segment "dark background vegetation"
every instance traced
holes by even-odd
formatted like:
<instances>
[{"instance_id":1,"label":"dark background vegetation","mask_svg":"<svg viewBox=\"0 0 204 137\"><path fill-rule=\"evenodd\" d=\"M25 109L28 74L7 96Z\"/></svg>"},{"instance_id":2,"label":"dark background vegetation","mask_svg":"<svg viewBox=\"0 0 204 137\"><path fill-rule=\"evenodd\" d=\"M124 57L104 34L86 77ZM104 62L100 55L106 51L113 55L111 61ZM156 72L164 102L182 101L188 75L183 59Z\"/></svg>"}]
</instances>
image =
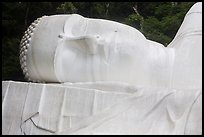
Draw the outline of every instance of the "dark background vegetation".
<instances>
[{"instance_id":1,"label":"dark background vegetation","mask_svg":"<svg viewBox=\"0 0 204 137\"><path fill-rule=\"evenodd\" d=\"M174 37L183 20L185 15L189 9L195 2L2 2L2 68L2 80L14 80L25 81L20 67L19 58L19 44L24 32L31 23L36 19L44 15L65 14L69 14L76 13L86 17L107 19L115 21L129 25L141 31L148 39L156 41L161 43L167 46Z\"/></svg>"}]
</instances>

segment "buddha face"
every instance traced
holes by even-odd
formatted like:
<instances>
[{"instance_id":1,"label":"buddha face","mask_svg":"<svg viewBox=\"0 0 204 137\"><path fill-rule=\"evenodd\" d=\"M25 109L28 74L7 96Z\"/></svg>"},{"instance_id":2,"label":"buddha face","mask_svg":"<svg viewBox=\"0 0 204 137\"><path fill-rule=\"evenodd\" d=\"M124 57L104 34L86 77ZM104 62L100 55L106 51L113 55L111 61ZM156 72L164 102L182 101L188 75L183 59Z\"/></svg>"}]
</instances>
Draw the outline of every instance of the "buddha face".
<instances>
[{"instance_id":1,"label":"buddha face","mask_svg":"<svg viewBox=\"0 0 204 137\"><path fill-rule=\"evenodd\" d=\"M194 11L194 9L201 9L194 6L185 19L178 33L168 48L163 46L163 45L153 41L147 40L144 35L134 28L117 22L107 20L86 18L76 14L68 15L63 15L45 16L35 21L29 27L21 41L20 60L21 65L26 78L31 81L50 82L57 82L61 83L66 82L85 82L108 81L125 82L130 84L157 87L169 87L171 86L176 87L189 85L190 88L192 81L199 83L199 77L202 73L200 65L201 46L197 48L196 52L187 57L186 55L190 54L189 50L183 49L182 43L188 43L189 38L197 44L189 44L190 47L194 45L200 45L200 35L190 35L188 38L184 37L180 37L183 31L189 30L188 26L192 26L190 21L189 23L189 15L193 17L197 17L199 13ZM182 79L179 75L192 75L191 80ZM184 63L183 59L186 60L190 60L194 63L193 68L191 64ZM188 81L181 84L176 84L175 81ZM188 71L183 71L184 64ZM200 26L195 24L191 29ZM194 50L193 46L192 48L187 48ZM196 14L190 14L191 12ZM199 18L197 18L199 23Z\"/></svg>"},{"instance_id":2,"label":"buddha face","mask_svg":"<svg viewBox=\"0 0 204 137\"><path fill-rule=\"evenodd\" d=\"M137 30L129 26L115 22L106 20L85 18L76 14L71 15L63 15L47 16L37 20L26 32L25 37L30 33L30 28L32 32L28 38L26 51L21 59L22 68L26 76L31 80L35 81L58 82L83 82L106 81L117 81L143 85L149 81L150 81L150 72L149 68L153 65L153 61L155 61L161 56L163 56L163 60L159 59L158 66L163 67L170 64L170 61L165 53L166 52L164 48L161 44L148 40ZM155 55L156 51L160 53L160 55ZM22 58L26 58L23 61Z\"/></svg>"}]
</instances>

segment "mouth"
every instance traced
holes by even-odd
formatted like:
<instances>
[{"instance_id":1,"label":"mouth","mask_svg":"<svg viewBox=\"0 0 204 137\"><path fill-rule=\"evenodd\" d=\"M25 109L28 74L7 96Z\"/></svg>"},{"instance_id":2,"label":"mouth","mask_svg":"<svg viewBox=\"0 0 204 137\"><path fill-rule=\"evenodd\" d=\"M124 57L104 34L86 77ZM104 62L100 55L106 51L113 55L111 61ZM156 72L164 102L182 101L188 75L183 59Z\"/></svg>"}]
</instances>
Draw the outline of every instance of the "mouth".
<instances>
[{"instance_id":1,"label":"mouth","mask_svg":"<svg viewBox=\"0 0 204 137\"><path fill-rule=\"evenodd\" d=\"M40 21L44 16L43 17L36 19L27 29L24 33L24 35L21 40L20 45L20 56L19 56L21 68L23 70L23 74L24 74L26 80L36 82L30 78L27 65L27 57L28 49L31 45L32 35L33 35L36 28Z\"/></svg>"}]
</instances>

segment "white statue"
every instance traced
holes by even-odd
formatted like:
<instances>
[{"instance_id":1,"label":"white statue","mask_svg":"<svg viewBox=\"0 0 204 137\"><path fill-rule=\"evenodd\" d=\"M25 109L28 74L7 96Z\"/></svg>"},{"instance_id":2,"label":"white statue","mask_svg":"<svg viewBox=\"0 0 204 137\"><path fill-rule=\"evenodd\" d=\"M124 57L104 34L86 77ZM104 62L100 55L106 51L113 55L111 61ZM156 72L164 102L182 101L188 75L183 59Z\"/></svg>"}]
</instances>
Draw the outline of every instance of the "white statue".
<instances>
[{"instance_id":1,"label":"white statue","mask_svg":"<svg viewBox=\"0 0 204 137\"><path fill-rule=\"evenodd\" d=\"M148 86L157 84L154 80L158 75L161 85L168 86L170 78L170 69L173 64L173 49L167 49L161 44L148 40L136 29L126 25L111 21L99 19L93 19L85 18L76 14L71 15L60 15L44 17L36 24L36 28L27 45L28 48L24 47L25 44L20 45L27 50L21 50L27 53L21 56L22 67L25 73L26 77L34 81L57 82L84 82L107 81L115 81L126 82L132 84L144 85ZM154 72L149 69L153 67L156 63L160 68ZM25 35L29 34L29 28ZM26 43L25 40L21 43ZM31 25L31 31L33 25ZM162 68L168 68L165 70ZM166 71L163 74L162 71Z\"/></svg>"},{"instance_id":2,"label":"white statue","mask_svg":"<svg viewBox=\"0 0 204 137\"><path fill-rule=\"evenodd\" d=\"M200 40L196 40L193 35L193 41L197 43L189 44L189 48L181 49L179 45L174 41L186 41L187 37L182 39L182 35L187 35L195 31L201 31L201 21L195 21L191 19L194 17L199 20L199 15L191 14L200 9L192 8L188 13L177 35L170 46L166 48L159 43L148 40L136 29L123 24L107 20L86 18L76 14L68 15L62 15L46 16L35 21L26 31L21 44L21 52L20 59L24 74L28 80L50 82L84 82L109 81L126 82L130 84L146 86L176 87L183 86L193 86L192 84L201 86L201 82L196 81L195 78L201 78L201 44ZM183 78L187 75L191 75L191 72L194 77ZM198 62L192 66L189 66L190 62ZM191 55L187 58L181 55L182 53L186 53L186 56ZM183 66L186 65L186 70L178 66ZM198 51L198 53L191 50L191 48ZM178 82L183 80L187 82ZM182 59L187 61L182 61Z\"/></svg>"},{"instance_id":3,"label":"white statue","mask_svg":"<svg viewBox=\"0 0 204 137\"><path fill-rule=\"evenodd\" d=\"M172 42L166 47L159 43L147 39L137 30L129 26L119 23L107 20L86 18L76 14L68 15L63 15L45 16L37 20L29 26L21 42L20 57L20 63L26 78L30 81L47 83L41 83L3 82L2 103L2 127L3 134L152 134L166 134L170 135L197 134L202 134L202 23L202 2L195 4L187 13L181 26Z\"/></svg>"}]
</instances>

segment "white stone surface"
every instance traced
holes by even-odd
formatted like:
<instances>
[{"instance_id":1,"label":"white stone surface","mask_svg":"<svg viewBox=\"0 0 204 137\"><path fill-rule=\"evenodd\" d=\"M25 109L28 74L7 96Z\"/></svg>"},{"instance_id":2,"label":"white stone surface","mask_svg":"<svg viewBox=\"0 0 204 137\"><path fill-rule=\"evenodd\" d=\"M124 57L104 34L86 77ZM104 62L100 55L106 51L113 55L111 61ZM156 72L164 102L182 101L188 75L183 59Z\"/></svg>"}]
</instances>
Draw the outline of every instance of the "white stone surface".
<instances>
[{"instance_id":1,"label":"white stone surface","mask_svg":"<svg viewBox=\"0 0 204 137\"><path fill-rule=\"evenodd\" d=\"M28 79L50 82L59 82L57 83L37 83L6 81L2 81L2 134L101 134L154 134L181 135L202 134L202 28L202 4L201 2L194 5L185 16L184 20L173 41L166 47L156 42L148 40L138 31L131 27L115 22L106 20L85 18L79 15L61 15L42 17L29 27L33 32L31 38L27 38L27 31L21 43L21 50L20 60L24 73Z\"/></svg>"},{"instance_id":2,"label":"white stone surface","mask_svg":"<svg viewBox=\"0 0 204 137\"><path fill-rule=\"evenodd\" d=\"M185 89L151 88L131 86L132 85L121 83L111 83L107 82L91 83L61 84L44 84L28 83L9 81L3 81L3 91L6 92L3 100L2 109L2 134L27 134L93 134L166 134L170 135L198 134L202 134L202 89Z\"/></svg>"}]
</instances>

